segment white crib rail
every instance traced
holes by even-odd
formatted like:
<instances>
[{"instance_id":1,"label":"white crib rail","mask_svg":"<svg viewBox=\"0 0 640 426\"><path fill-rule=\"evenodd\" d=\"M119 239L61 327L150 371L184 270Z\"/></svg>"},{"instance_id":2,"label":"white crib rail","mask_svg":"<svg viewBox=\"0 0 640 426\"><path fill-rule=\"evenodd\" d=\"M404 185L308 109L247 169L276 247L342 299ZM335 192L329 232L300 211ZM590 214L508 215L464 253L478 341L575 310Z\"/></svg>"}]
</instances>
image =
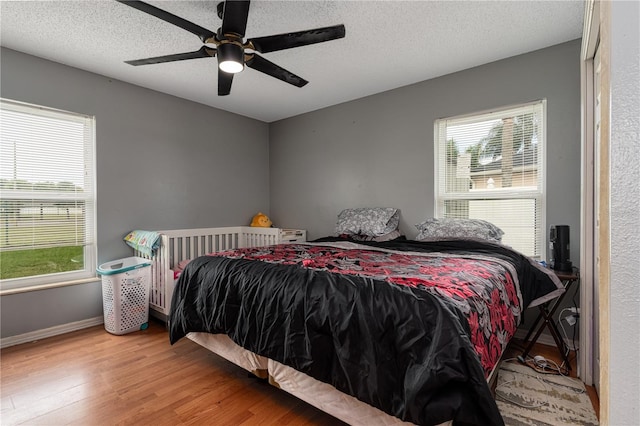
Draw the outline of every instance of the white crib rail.
<instances>
[{"instance_id":1,"label":"white crib rail","mask_svg":"<svg viewBox=\"0 0 640 426\"><path fill-rule=\"evenodd\" d=\"M158 231L161 235L161 243L155 255L151 258L134 250L135 255L152 259L152 280L150 292L150 306L152 314L156 313L163 321L168 316L175 284L174 271L180 262L210 253L246 247L256 247L276 244L280 242L281 229L277 228L259 228L242 226L232 227L189 229Z\"/></svg>"},{"instance_id":2,"label":"white crib rail","mask_svg":"<svg viewBox=\"0 0 640 426\"><path fill-rule=\"evenodd\" d=\"M262 228L242 227L243 229L242 234L241 232L242 244L238 247L258 247L277 244L281 242L281 230L278 228Z\"/></svg>"}]
</instances>

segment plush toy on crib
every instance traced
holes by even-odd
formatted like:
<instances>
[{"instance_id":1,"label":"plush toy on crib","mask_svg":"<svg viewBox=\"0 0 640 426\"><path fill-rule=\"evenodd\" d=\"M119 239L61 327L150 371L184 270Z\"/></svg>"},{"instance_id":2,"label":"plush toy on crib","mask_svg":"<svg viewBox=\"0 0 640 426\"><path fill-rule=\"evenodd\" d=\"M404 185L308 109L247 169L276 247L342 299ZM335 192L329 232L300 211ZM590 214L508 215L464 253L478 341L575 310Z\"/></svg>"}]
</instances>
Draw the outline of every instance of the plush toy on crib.
<instances>
[{"instance_id":1,"label":"plush toy on crib","mask_svg":"<svg viewBox=\"0 0 640 426\"><path fill-rule=\"evenodd\" d=\"M250 225L250 226L255 227L264 227L268 228L272 226L272 221L268 218L269 217L261 212L259 212L254 216Z\"/></svg>"}]
</instances>

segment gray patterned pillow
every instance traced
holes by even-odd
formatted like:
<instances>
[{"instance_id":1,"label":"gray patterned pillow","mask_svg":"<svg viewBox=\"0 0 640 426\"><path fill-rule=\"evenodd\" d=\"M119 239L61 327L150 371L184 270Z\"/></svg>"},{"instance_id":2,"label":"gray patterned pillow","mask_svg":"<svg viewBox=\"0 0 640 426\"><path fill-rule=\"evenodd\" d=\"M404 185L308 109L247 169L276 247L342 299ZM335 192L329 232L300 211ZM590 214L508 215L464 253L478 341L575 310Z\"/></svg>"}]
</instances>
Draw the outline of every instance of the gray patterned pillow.
<instances>
[{"instance_id":1,"label":"gray patterned pillow","mask_svg":"<svg viewBox=\"0 0 640 426\"><path fill-rule=\"evenodd\" d=\"M500 242L504 233L500 228L487 221L479 219L465 219L443 218L439 219L432 218L414 226L420 231L415 240L426 240L446 238L478 238L496 242Z\"/></svg>"},{"instance_id":2,"label":"gray patterned pillow","mask_svg":"<svg viewBox=\"0 0 640 426\"><path fill-rule=\"evenodd\" d=\"M392 208L357 208L353 209L344 209L338 216L336 227L336 234L339 235L345 234L350 235L362 235L376 237L388 234L398 228L399 222L399 213L398 209Z\"/></svg>"}]
</instances>

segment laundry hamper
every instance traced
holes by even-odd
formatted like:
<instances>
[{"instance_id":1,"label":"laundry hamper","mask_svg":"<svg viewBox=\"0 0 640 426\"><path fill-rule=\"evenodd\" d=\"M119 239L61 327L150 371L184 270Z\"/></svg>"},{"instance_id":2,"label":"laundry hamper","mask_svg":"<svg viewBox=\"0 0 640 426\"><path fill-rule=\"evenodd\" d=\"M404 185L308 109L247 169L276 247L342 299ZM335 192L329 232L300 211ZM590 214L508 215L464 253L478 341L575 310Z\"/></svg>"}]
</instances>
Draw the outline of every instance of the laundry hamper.
<instances>
[{"instance_id":1,"label":"laundry hamper","mask_svg":"<svg viewBox=\"0 0 640 426\"><path fill-rule=\"evenodd\" d=\"M151 260L138 257L129 257L102 264L97 268L97 273L102 276L102 285L104 320L105 329L112 334L120 335L139 330L145 330L148 326L149 300L149 291L151 280Z\"/></svg>"}]
</instances>

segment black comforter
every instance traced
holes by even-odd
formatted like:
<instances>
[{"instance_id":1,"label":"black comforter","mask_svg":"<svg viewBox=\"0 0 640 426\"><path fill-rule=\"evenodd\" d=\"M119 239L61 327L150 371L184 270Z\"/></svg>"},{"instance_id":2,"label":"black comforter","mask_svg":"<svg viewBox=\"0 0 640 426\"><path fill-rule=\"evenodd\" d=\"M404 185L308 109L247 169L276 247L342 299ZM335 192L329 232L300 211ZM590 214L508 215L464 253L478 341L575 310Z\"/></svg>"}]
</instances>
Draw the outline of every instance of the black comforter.
<instances>
[{"instance_id":1,"label":"black comforter","mask_svg":"<svg viewBox=\"0 0 640 426\"><path fill-rule=\"evenodd\" d=\"M398 285L382 279L309 267L304 264L285 264L216 256L206 256L193 260L184 270L175 289L169 321L170 340L173 344L189 332L225 333L239 345L253 352L292 367L403 420L425 425L438 424L452 419L459 425L499 425L503 422L487 383L486 375L470 337L469 321L455 303L417 286ZM526 257L503 246L479 241L445 241L428 243L405 240L382 243L363 243L369 246L403 252L440 252L446 255L488 255L509 262L515 269L520 287L522 310L533 301L559 293L559 283ZM334 239L324 239L328 244Z\"/></svg>"}]
</instances>

